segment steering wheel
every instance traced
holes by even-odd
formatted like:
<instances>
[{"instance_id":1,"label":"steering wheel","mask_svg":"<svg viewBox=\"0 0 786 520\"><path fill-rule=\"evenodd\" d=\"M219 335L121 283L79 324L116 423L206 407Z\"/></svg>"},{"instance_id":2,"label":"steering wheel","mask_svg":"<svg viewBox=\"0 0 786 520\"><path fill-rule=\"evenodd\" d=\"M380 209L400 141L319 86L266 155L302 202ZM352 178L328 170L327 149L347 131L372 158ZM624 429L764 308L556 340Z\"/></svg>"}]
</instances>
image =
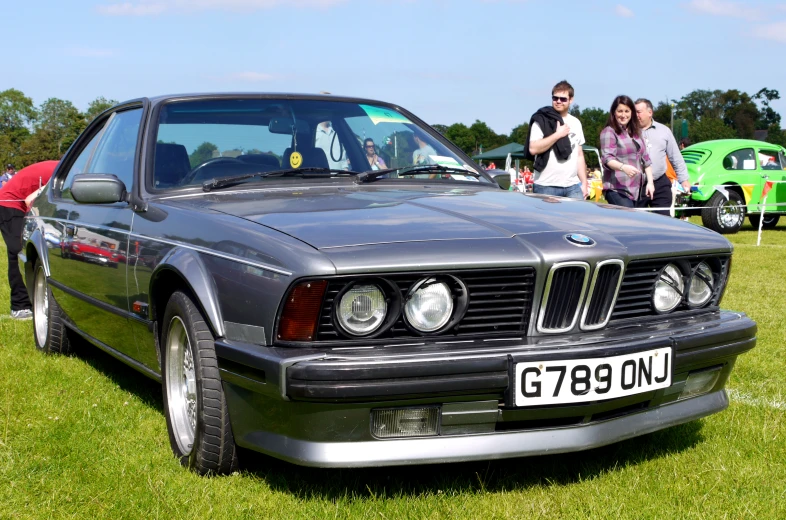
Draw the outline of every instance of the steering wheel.
<instances>
[{"instance_id":1,"label":"steering wheel","mask_svg":"<svg viewBox=\"0 0 786 520\"><path fill-rule=\"evenodd\" d=\"M181 182L182 187L183 186L190 184L194 182L201 170L212 165L222 163L236 163L245 164L244 162L232 157L215 157L217 158L212 158L195 167L189 172L186 175Z\"/></svg>"}]
</instances>

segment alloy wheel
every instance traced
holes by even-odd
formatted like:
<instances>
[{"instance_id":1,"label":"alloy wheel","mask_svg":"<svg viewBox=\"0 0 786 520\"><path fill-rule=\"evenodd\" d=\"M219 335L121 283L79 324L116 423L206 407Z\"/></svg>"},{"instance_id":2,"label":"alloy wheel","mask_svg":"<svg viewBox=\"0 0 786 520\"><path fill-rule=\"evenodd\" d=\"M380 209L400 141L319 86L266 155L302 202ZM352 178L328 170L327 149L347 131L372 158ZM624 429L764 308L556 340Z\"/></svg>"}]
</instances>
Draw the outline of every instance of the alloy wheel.
<instances>
[{"instance_id":1,"label":"alloy wheel","mask_svg":"<svg viewBox=\"0 0 786 520\"><path fill-rule=\"evenodd\" d=\"M718 220L725 228L732 228L741 225L742 221L744 218L744 210L743 206L733 201L730 200L718 207Z\"/></svg>"},{"instance_id":2,"label":"alloy wheel","mask_svg":"<svg viewBox=\"0 0 786 520\"><path fill-rule=\"evenodd\" d=\"M39 348L43 348L46 344L49 322L49 301L48 297L49 293L46 280L46 275L42 267L39 267L36 273L34 284L33 302L34 324L36 339Z\"/></svg>"},{"instance_id":3,"label":"alloy wheel","mask_svg":"<svg viewBox=\"0 0 786 520\"><path fill-rule=\"evenodd\" d=\"M175 439L182 454L189 455L193 447L196 429L197 403L197 387L193 353L185 326L180 317L174 316L169 325L166 347L166 378L167 400L172 427Z\"/></svg>"}]
</instances>

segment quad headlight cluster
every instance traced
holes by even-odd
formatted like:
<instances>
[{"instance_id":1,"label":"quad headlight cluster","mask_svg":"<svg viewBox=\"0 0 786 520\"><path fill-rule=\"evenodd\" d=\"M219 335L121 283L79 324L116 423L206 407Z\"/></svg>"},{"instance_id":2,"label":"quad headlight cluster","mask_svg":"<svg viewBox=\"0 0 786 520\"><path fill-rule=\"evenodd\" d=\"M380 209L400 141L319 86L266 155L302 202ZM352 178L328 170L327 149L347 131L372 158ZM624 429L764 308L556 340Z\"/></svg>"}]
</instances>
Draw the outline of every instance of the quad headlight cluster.
<instances>
[{"instance_id":1,"label":"quad headlight cluster","mask_svg":"<svg viewBox=\"0 0 786 520\"><path fill-rule=\"evenodd\" d=\"M351 285L337 296L337 303L334 307L335 321L348 336L365 337L374 335L390 327L403 314L404 323L414 331L421 334L427 334L439 332L458 318L457 307L459 312L463 313L466 297L466 290L462 289L456 291L456 287L463 287L460 281L451 277L424 277L411 286L406 294L402 294L391 284L382 281L359 282Z\"/></svg>"},{"instance_id":2,"label":"quad headlight cluster","mask_svg":"<svg viewBox=\"0 0 786 520\"><path fill-rule=\"evenodd\" d=\"M680 304L684 303L691 308L701 308L708 304L712 299L720 282L719 277L706 262L702 261L688 273L684 272L678 264L671 263L662 268L656 280L652 294L652 305L658 313L667 313L677 308Z\"/></svg>"}]
</instances>

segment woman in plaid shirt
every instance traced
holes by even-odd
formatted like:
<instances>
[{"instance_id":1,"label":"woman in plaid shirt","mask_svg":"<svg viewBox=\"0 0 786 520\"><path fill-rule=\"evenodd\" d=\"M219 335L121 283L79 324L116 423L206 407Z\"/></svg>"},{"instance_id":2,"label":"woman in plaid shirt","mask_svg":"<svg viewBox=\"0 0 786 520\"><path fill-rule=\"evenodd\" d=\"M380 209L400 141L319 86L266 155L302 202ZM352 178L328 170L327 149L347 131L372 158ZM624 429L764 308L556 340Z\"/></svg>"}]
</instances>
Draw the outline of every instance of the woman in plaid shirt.
<instances>
[{"instance_id":1,"label":"woman in plaid shirt","mask_svg":"<svg viewBox=\"0 0 786 520\"><path fill-rule=\"evenodd\" d=\"M609 204L629 207L638 207L654 195L651 161L633 116L636 112L632 99L621 94L614 99L606 126L600 134L601 155L603 166L603 194Z\"/></svg>"}]
</instances>

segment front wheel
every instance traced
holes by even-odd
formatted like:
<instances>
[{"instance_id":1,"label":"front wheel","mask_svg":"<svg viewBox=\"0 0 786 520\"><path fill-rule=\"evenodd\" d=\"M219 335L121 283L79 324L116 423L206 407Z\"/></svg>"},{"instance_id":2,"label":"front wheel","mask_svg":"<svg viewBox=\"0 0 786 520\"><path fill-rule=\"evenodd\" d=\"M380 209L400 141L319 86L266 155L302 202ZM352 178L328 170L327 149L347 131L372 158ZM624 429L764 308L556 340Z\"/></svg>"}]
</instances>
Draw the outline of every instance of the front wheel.
<instances>
[{"instance_id":1,"label":"front wheel","mask_svg":"<svg viewBox=\"0 0 786 520\"><path fill-rule=\"evenodd\" d=\"M189 296L179 290L171 296L165 310L161 336L162 354L162 378L164 406L171 448L183 465L200 474L224 474L232 472L237 466L236 448L230 424L229 414L217 364L213 336L203 316Z\"/></svg>"},{"instance_id":2,"label":"front wheel","mask_svg":"<svg viewBox=\"0 0 786 520\"><path fill-rule=\"evenodd\" d=\"M41 351L50 354L68 354L71 350L68 332L64 324L60 307L54 299L48 286L46 274L42 262L37 260L34 269L33 288L32 295L34 336L36 348Z\"/></svg>"},{"instance_id":3,"label":"front wheel","mask_svg":"<svg viewBox=\"0 0 786 520\"><path fill-rule=\"evenodd\" d=\"M770 229L775 228L779 221L780 215L765 214L760 226L764 229ZM756 229L758 229L760 224L761 216L760 214L749 214L748 218L752 226Z\"/></svg>"},{"instance_id":4,"label":"front wheel","mask_svg":"<svg viewBox=\"0 0 786 520\"><path fill-rule=\"evenodd\" d=\"M732 190L728 190L728 200L724 195L717 191L710 198L705 206L702 210L702 222L705 227L722 234L732 234L738 232L742 225L746 214L746 208L740 195L736 192Z\"/></svg>"}]
</instances>

